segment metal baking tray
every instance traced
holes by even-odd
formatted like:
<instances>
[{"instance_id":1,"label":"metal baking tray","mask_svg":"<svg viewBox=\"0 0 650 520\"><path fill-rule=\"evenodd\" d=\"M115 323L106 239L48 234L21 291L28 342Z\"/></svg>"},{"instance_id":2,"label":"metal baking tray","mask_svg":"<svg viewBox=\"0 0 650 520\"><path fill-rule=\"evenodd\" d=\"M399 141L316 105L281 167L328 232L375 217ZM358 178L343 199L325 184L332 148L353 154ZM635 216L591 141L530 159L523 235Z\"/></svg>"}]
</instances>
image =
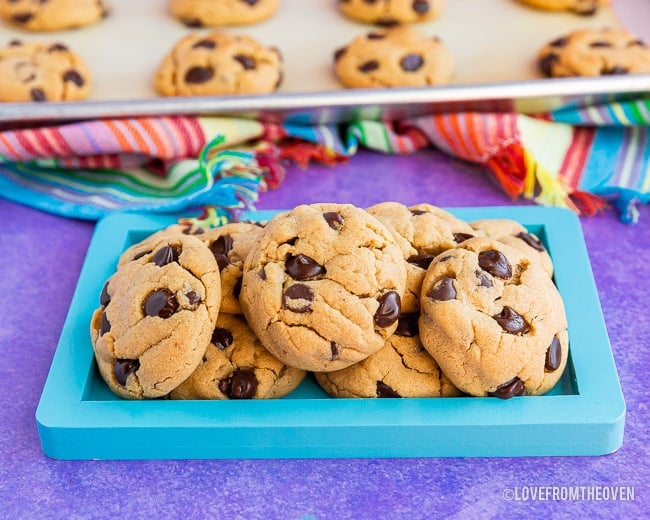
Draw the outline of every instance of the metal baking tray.
<instances>
[{"instance_id":1,"label":"metal baking tray","mask_svg":"<svg viewBox=\"0 0 650 520\"><path fill-rule=\"evenodd\" d=\"M88 326L104 281L114 272L118 257L125 248L175 221L175 217L116 213L97 223L35 416L44 454L57 459L215 459L248 458L545 456L600 455L616 451L624 441L625 405L578 216L567 209L511 206L486 208L450 208L452 214L469 221L485 218L508 218L517 220L542 239L555 263L554 279L565 303L570 341L569 361L562 378L547 395L518 397L507 400L479 397L376 399L329 398L310 375L295 391L282 399L256 400L180 401L166 400L126 401L115 396L100 377L95 362ZM267 221L274 212L264 211L247 213L242 217Z\"/></svg>"},{"instance_id":2,"label":"metal baking tray","mask_svg":"<svg viewBox=\"0 0 650 520\"><path fill-rule=\"evenodd\" d=\"M210 96L182 98L158 97L151 85L153 75L163 57L179 38L191 31L170 15L167 0L112 0L110 17L93 26L70 31L37 34L24 32L5 25L0 26L2 37L8 39L59 41L67 44L88 61L95 82L88 101L57 103L0 103L0 122L5 128L12 123L77 120L94 118L180 114L213 115L236 115L264 120L312 123L344 121L354 119L390 119L443 111L478 110L533 112L650 94L650 74L586 78L541 79L535 67L535 55L543 44L572 30L585 27L624 26L641 38L650 39L650 10L647 0L612 0L612 6L601 9L595 16L580 16L572 13L539 11L513 0L448 0L441 16L437 19L416 25L424 32L439 36L455 55L456 74L452 85L426 88L344 89L333 75L332 58L334 51L373 27L346 19L338 10L336 0L282 0L279 12L272 18L259 24L222 30L254 36L263 43L277 46L284 55L284 81L278 92L270 95Z\"/></svg>"}]
</instances>

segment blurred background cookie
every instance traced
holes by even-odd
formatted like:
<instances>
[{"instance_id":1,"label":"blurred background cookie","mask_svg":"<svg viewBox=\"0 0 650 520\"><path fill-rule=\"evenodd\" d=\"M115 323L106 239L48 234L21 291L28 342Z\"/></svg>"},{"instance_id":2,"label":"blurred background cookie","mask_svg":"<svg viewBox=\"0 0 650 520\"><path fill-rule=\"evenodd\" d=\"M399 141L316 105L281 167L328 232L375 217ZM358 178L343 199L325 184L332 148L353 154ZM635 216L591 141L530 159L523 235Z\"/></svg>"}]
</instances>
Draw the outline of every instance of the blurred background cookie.
<instances>
[{"instance_id":1,"label":"blurred background cookie","mask_svg":"<svg viewBox=\"0 0 650 520\"><path fill-rule=\"evenodd\" d=\"M518 0L523 3L539 9L553 11L570 11L582 15L588 16L593 15L602 7L609 4L611 0Z\"/></svg>"},{"instance_id":2,"label":"blurred background cookie","mask_svg":"<svg viewBox=\"0 0 650 520\"><path fill-rule=\"evenodd\" d=\"M415 23L430 20L438 16L442 11L444 4L444 0L376 0L372 1L364 0L338 0L340 10L344 15L353 20L384 26L391 26L403 23Z\"/></svg>"},{"instance_id":3,"label":"blurred background cookie","mask_svg":"<svg viewBox=\"0 0 650 520\"><path fill-rule=\"evenodd\" d=\"M0 16L10 25L31 31L54 31L84 27L95 23L107 16L108 10L102 0L0 0Z\"/></svg>"},{"instance_id":4,"label":"blurred background cookie","mask_svg":"<svg viewBox=\"0 0 650 520\"><path fill-rule=\"evenodd\" d=\"M279 6L279 0L171 0L170 7L172 14L182 22L191 27L246 25L257 23L270 17L275 14Z\"/></svg>"}]
</instances>

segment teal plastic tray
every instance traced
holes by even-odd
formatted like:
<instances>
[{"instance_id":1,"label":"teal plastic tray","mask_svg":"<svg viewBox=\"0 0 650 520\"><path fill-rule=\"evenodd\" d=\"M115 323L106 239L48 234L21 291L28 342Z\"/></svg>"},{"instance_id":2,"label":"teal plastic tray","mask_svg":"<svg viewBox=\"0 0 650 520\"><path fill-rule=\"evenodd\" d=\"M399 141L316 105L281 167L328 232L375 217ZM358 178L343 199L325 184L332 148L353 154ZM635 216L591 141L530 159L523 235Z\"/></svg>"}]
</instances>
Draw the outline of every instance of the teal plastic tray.
<instances>
[{"instance_id":1,"label":"teal plastic tray","mask_svg":"<svg viewBox=\"0 0 650 520\"><path fill-rule=\"evenodd\" d=\"M543 240L555 264L555 282L565 301L570 337L570 359L563 377L549 395L508 399L482 398L333 399L327 396L310 377L288 397L272 400L244 401L124 401L112 394L98 374L89 337L89 322L104 282L114 270L120 252L150 233L177 220L173 217L127 214L109 216L98 223L87 254L35 416L43 450L50 457L62 459L182 459L229 458L434 457L599 455L613 452L622 445L625 415L625 406L578 217L566 209L532 207L450 208L451 212L469 221L484 218L511 218L519 221ZM246 218L267 220L274 212L249 213Z\"/></svg>"}]
</instances>

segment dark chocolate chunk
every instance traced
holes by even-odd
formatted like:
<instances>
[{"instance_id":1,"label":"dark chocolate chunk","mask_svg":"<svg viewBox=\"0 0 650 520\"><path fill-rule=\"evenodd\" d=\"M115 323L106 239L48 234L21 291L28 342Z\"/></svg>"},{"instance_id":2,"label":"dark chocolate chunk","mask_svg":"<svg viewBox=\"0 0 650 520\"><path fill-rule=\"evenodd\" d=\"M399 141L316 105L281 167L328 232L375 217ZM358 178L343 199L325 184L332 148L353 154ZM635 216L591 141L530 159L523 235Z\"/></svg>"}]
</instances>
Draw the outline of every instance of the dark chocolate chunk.
<instances>
[{"instance_id":1,"label":"dark chocolate chunk","mask_svg":"<svg viewBox=\"0 0 650 520\"><path fill-rule=\"evenodd\" d=\"M382 18L375 21L376 25L383 27L393 27L399 25L399 21L393 18L387 17L386 18Z\"/></svg>"},{"instance_id":2,"label":"dark chocolate chunk","mask_svg":"<svg viewBox=\"0 0 650 520\"><path fill-rule=\"evenodd\" d=\"M365 62L361 65L358 68L359 71L364 73L368 73L378 69L380 66L379 62L376 60L370 60L366 62Z\"/></svg>"},{"instance_id":3,"label":"dark chocolate chunk","mask_svg":"<svg viewBox=\"0 0 650 520\"><path fill-rule=\"evenodd\" d=\"M374 40L383 39L387 36L383 33L381 33L371 32L366 35L367 39Z\"/></svg>"},{"instance_id":4,"label":"dark chocolate chunk","mask_svg":"<svg viewBox=\"0 0 650 520\"><path fill-rule=\"evenodd\" d=\"M605 41L594 41L589 44L589 47L593 48L597 48L612 47L612 43Z\"/></svg>"},{"instance_id":5,"label":"dark chocolate chunk","mask_svg":"<svg viewBox=\"0 0 650 520\"><path fill-rule=\"evenodd\" d=\"M479 285L483 287L490 288L494 285L490 277L487 276L484 271L479 270L475 270L475 274L476 276L479 280Z\"/></svg>"},{"instance_id":6,"label":"dark chocolate chunk","mask_svg":"<svg viewBox=\"0 0 650 520\"><path fill-rule=\"evenodd\" d=\"M211 339L211 341L215 346L221 350L224 350L233 343L233 336L230 330L225 328L217 327L213 332Z\"/></svg>"},{"instance_id":7,"label":"dark chocolate chunk","mask_svg":"<svg viewBox=\"0 0 650 520\"><path fill-rule=\"evenodd\" d=\"M529 331L530 325L525 321L524 317L508 306L504 306L501 312L493 317L506 332L513 334L523 334Z\"/></svg>"},{"instance_id":8,"label":"dark chocolate chunk","mask_svg":"<svg viewBox=\"0 0 650 520\"><path fill-rule=\"evenodd\" d=\"M478 262L480 267L487 272L496 277L506 280L510 279L512 276L512 268L506 257L498 250L491 249L479 253L478 258Z\"/></svg>"},{"instance_id":9,"label":"dark chocolate chunk","mask_svg":"<svg viewBox=\"0 0 650 520\"><path fill-rule=\"evenodd\" d=\"M159 249L154 255L151 261L157 265L157 266L162 267L173 262L177 262L181 252L181 249L177 247L168 245Z\"/></svg>"},{"instance_id":10,"label":"dark chocolate chunk","mask_svg":"<svg viewBox=\"0 0 650 520\"><path fill-rule=\"evenodd\" d=\"M204 26L203 21L197 18L184 18L180 20L188 27L193 28L200 28Z\"/></svg>"},{"instance_id":11,"label":"dark chocolate chunk","mask_svg":"<svg viewBox=\"0 0 650 520\"><path fill-rule=\"evenodd\" d=\"M324 274L326 272L325 268L313 259L306 255L300 254L296 256L290 256L286 262L285 272L295 280L307 280L312 279Z\"/></svg>"},{"instance_id":12,"label":"dark chocolate chunk","mask_svg":"<svg viewBox=\"0 0 650 520\"><path fill-rule=\"evenodd\" d=\"M101 336L105 334L106 332L110 331L111 325L106 315L106 314L105 310L101 315L101 321L99 335Z\"/></svg>"},{"instance_id":13,"label":"dark chocolate chunk","mask_svg":"<svg viewBox=\"0 0 650 520\"><path fill-rule=\"evenodd\" d=\"M456 298L456 291L453 283L454 279L450 277L443 277L435 283L427 294L428 297L434 300L439 301L445 301L452 300Z\"/></svg>"},{"instance_id":14,"label":"dark chocolate chunk","mask_svg":"<svg viewBox=\"0 0 650 520\"><path fill-rule=\"evenodd\" d=\"M259 273L259 277L263 280L265 281L267 280L267 276L265 271L263 267L262 269Z\"/></svg>"},{"instance_id":15,"label":"dark chocolate chunk","mask_svg":"<svg viewBox=\"0 0 650 520\"><path fill-rule=\"evenodd\" d=\"M419 254L410 256L407 260L408 263L416 265L425 270L427 269L435 257L435 255L429 254Z\"/></svg>"},{"instance_id":16,"label":"dark chocolate chunk","mask_svg":"<svg viewBox=\"0 0 650 520\"><path fill-rule=\"evenodd\" d=\"M382 296L379 301L379 306L374 316L375 323L380 327L387 327L393 324L399 317L401 309L401 297L396 291L389 291Z\"/></svg>"},{"instance_id":17,"label":"dark chocolate chunk","mask_svg":"<svg viewBox=\"0 0 650 520\"><path fill-rule=\"evenodd\" d=\"M627 47L636 46L646 47L646 45L644 41L640 39L636 39L629 42L628 41Z\"/></svg>"},{"instance_id":18,"label":"dark chocolate chunk","mask_svg":"<svg viewBox=\"0 0 650 520\"><path fill-rule=\"evenodd\" d=\"M8 44L8 46L20 46L22 45L22 41L17 39L12 39Z\"/></svg>"},{"instance_id":19,"label":"dark chocolate chunk","mask_svg":"<svg viewBox=\"0 0 650 520\"><path fill-rule=\"evenodd\" d=\"M421 55L415 54L409 54L400 59L400 65L403 70L407 72L415 72L421 68L424 64L424 60Z\"/></svg>"},{"instance_id":20,"label":"dark chocolate chunk","mask_svg":"<svg viewBox=\"0 0 650 520\"><path fill-rule=\"evenodd\" d=\"M378 398L399 398L401 397L398 393L385 383L381 381L377 381L376 388L376 393Z\"/></svg>"},{"instance_id":21,"label":"dark chocolate chunk","mask_svg":"<svg viewBox=\"0 0 650 520\"><path fill-rule=\"evenodd\" d=\"M78 86L78 87L82 87L85 83L85 81L81 75L77 71L70 69L63 74L63 82L70 82Z\"/></svg>"},{"instance_id":22,"label":"dark chocolate chunk","mask_svg":"<svg viewBox=\"0 0 650 520\"><path fill-rule=\"evenodd\" d=\"M56 43L49 46L47 50L48 52L52 52L67 51L68 47L60 43Z\"/></svg>"},{"instance_id":23,"label":"dark chocolate chunk","mask_svg":"<svg viewBox=\"0 0 650 520\"><path fill-rule=\"evenodd\" d=\"M465 241L474 237L474 235L467 233L453 233L454 241L457 243L461 243Z\"/></svg>"},{"instance_id":24,"label":"dark chocolate chunk","mask_svg":"<svg viewBox=\"0 0 650 520\"><path fill-rule=\"evenodd\" d=\"M12 16L11 17L12 21L19 24L25 24L29 22L33 17L33 13L19 13Z\"/></svg>"},{"instance_id":25,"label":"dark chocolate chunk","mask_svg":"<svg viewBox=\"0 0 650 520\"><path fill-rule=\"evenodd\" d=\"M252 70L256 69L256 62L254 58L250 56L246 55L238 54L233 57L234 60L240 63L245 70Z\"/></svg>"},{"instance_id":26,"label":"dark chocolate chunk","mask_svg":"<svg viewBox=\"0 0 650 520\"><path fill-rule=\"evenodd\" d=\"M417 210L413 209L409 211L411 212L411 214L415 216L422 215L427 213L427 211L423 210Z\"/></svg>"},{"instance_id":27,"label":"dark chocolate chunk","mask_svg":"<svg viewBox=\"0 0 650 520\"><path fill-rule=\"evenodd\" d=\"M242 285L242 278L240 277L235 283L233 287L233 294L238 300L241 291Z\"/></svg>"},{"instance_id":28,"label":"dark chocolate chunk","mask_svg":"<svg viewBox=\"0 0 650 520\"><path fill-rule=\"evenodd\" d=\"M186 295L187 298L190 305L194 305L200 303L201 299L195 291L189 291Z\"/></svg>"},{"instance_id":29,"label":"dark chocolate chunk","mask_svg":"<svg viewBox=\"0 0 650 520\"><path fill-rule=\"evenodd\" d=\"M314 299L314 294L311 288L304 284L297 283L290 286L285 290L283 297L283 307L297 313L302 313L311 312L311 303Z\"/></svg>"},{"instance_id":30,"label":"dark chocolate chunk","mask_svg":"<svg viewBox=\"0 0 650 520\"><path fill-rule=\"evenodd\" d=\"M561 363L562 357L562 350L561 343L557 336L554 336L552 341L546 352L545 361L545 372L552 372L558 369Z\"/></svg>"},{"instance_id":31,"label":"dark chocolate chunk","mask_svg":"<svg viewBox=\"0 0 650 520\"><path fill-rule=\"evenodd\" d=\"M211 250L214 254L223 254L227 255L232 249L234 242L230 235L223 235L209 245Z\"/></svg>"},{"instance_id":32,"label":"dark chocolate chunk","mask_svg":"<svg viewBox=\"0 0 650 520\"><path fill-rule=\"evenodd\" d=\"M344 221L343 217L337 212L323 212L323 217L326 221L328 223L329 227L335 230L339 230L342 226Z\"/></svg>"},{"instance_id":33,"label":"dark chocolate chunk","mask_svg":"<svg viewBox=\"0 0 650 520\"><path fill-rule=\"evenodd\" d=\"M340 60L347 50L347 47L343 47L336 50L335 49L334 56L334 60L336 61Z\"/></svg>"},{"instance_id":34,"label":"dark chocolate chunk","mask_svg":"<svg viewBox=\"0 0 650 520\"><path fill-rule=\"evenodd\" d=\"M564 37L560 37L550 43L549 45L555 47L564 47L568 42L568 38Z\"/></svg>"},{"instance_id":35,"label":"dark chocolate chunk","mask_svg":"<svg viewBox=\"0 0 650 520\"><path fill-rule=\"evenodd\" d=\"M193 45L192 48L199 48L212 49L216 47L218 45L213 40L205 39L201 40L200 40Z\"/></svg>"},{"instance_id":36,"label":"dark chocolate chunk","mask_svg":"<svg viewBox=\"0 0 650 520\"><path fill-rule=\"evenodd\" d=\"M496 397L503 399L509 399L515 396L519 396L523 395L524 391L524 384L517 376L511 380L497 387L495 391L491 392L487 392L489 396Z\"/></svg>"},{"instance_id":37,"label":"dark chocolate chunk","mask_svg":"<svg viewBox=\"0 0 650 520\"><path fill-rule=\"evenodd\" d=\"M174 314L178 308L178 303L175 296L171 291L164 289L152 292L147 298L144 305L144 311L146 315L152 317L156 316L167 319Z\"/></svg>"},{"instance_id":38,"label":"dark chocolate chunk","mask_svg":"<svg viewBox=\"0 0 650 520\"><path fill-rule=\"evenodd\" d=\"M109 304L110 302L110 296L108 293L108 286L109 282L107 280L104 285L101 292L100 297L100 304L101 306L105 306Z\"/></svg>"},{"instance_id":39,"label":"dark chocolate chunk","mask_svg":"<svg viewBox=\"0 0 650 520\"><path fill-rule=\"evenodd\" d=\"M250 6L253 6L257 4L259 0L240 0L242 1Z\"/></svg>"},{"instance_id":40,"label":"dark chocolate chunk","mask_svg":"<svg viewBox=\"0 0 650 520\"><path fill-rule=\"evenodd\" d=\"M553 65L557 62L558 58L557 54L550 53L538 59L538 66L540 70L545 76L550 77L552 76Z\"/></svg>"},{"instance_id":41,"label":"dark chocolate chunk","mask_svg":"<svg viewBox=\"0 0 650 520\"><path fill-rule=\"evenodd\" d=\"M395 331L395 335L403 337L414 337L418 335L419 331L418 321L419 319L419 313L406 313L408 314L403 314L399 317L397 329Z\"/></svg>"},{"instance_id":42,"label":"dark chocolate chunk","mask_svg":"<svg viewBox=\"0 0 650 520\"><path fill-rule=\"evenodd\" d=\"M30 92L30 96L33 101L38 102L42 102L47 100L46 97L45 93L42 89L38 88L32 88Z\"/></svg>"},{"instance_id":43,"label":"dark chocolate chunk","mask_svg":"<svg viewBox=\"0 0 650 520\"><path fill-rule=\"evenodd\" d=\"M186 73L184 79L185 83L192 84L199 84L204 83L210 80L214 75L214 71L212 67L204 67L196 66L189 69Z\"/></svg>"},{"instance_id":44,"label":"dark chocolate chunk","mask_svg":"<svg viewBox=\"0 0 650 520\"><path fill-rule=\"evenodd\" d=\"M135 359L116 359L114 366L114 374L116 379L120 385L125 386L129 375L133 374L139 369L140 365L139 360Z\"/></svg>"},{"instance_id":45,"label":"dark chocolate chunk","mask_svg":"<svg viewBox=\"0 0 650 520\"><path fill-rule=\"evenodd\" d=\"M539 239L530 233L521 232L515 236L522 240L531 247L539 251L544 251L545 249L543 245Z\"/></svg>"},{"instance_id":46,"label":"dark chocolate chunk","mask_svg":"<svg viewBox=\"0 0 650 520\"><path fill-rule=\"evenodd\" d=\"M218 386L219 390L230 399L252 399L255 395L258 385L258 381L253 371L244 369L238 369L226 378L219 381Z\"/></svg>"},{"instance_id":47,"label":"dark chocolate chunk","mask_svg":"<svg viewBox=\"0 0 650 520\"><path fill-rule=\"evenodd\" d=\"M602 70L602 74L605 75L623 75L628 73L629 69L625 67L618 66L614 66L613 68L607 69Z\"/></svg>"},{"instance_id":48,"label":"dark chocolate chunk","mask_svg":"<svg viewBox=\"0 0 650 520\"><path fill-rule=\"evenodd\" d=\"M332 341L330 346L331 348L331 360L337 360L340 354L340 349L339 345L335 342Z\"/></svg>"},{"instance_id":49,"label":"dark chocolate chunk","mask_svg":"<svg viewBox=\"0 0 650 520\"><path fill-rule=\"evenodd\" d=\"M428 0L414 0L412 4L412 7L413 11L421 15L424 15L429 12L430 8L430 6Z\"/></svg>"}]
</instances>

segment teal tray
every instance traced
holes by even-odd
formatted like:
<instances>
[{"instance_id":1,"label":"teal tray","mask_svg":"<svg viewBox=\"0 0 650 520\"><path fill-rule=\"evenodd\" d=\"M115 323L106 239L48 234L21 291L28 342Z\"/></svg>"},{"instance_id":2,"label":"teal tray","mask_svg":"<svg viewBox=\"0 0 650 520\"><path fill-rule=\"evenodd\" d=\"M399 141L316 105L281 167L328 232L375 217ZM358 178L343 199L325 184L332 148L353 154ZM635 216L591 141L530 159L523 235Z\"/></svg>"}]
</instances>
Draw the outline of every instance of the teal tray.
<instances>
[{"instance_id":1,"label":"teal tray","mask_svg":"<svg viewBox=\"0 0 650 520\"><path fill-rule=\"evenodd\" d=\"M511 218L519 221L543 240L555 264L555 282L564 299L569 325L570 359L562 379L548 395L531 397L524 396L506 400L468 397L452 398L336 399L328 397L309 376L291 395L281 399L250 401L126 401L112 395L97 372L89 336L89 323L104 281L114 271L119 253L150 233L175 221L174 217L128 214L112 215L97 223L36 413L39 434L44 454L57 459L150 459L396 457L473 457L595 455L611 453L622 445L625 419L625 406L579 220L569 210L535 207L450 208L451 212L468 221L484 218ZM256 212L245 217L267 220L274 212Z\"/></svg>"}]
</instances>

